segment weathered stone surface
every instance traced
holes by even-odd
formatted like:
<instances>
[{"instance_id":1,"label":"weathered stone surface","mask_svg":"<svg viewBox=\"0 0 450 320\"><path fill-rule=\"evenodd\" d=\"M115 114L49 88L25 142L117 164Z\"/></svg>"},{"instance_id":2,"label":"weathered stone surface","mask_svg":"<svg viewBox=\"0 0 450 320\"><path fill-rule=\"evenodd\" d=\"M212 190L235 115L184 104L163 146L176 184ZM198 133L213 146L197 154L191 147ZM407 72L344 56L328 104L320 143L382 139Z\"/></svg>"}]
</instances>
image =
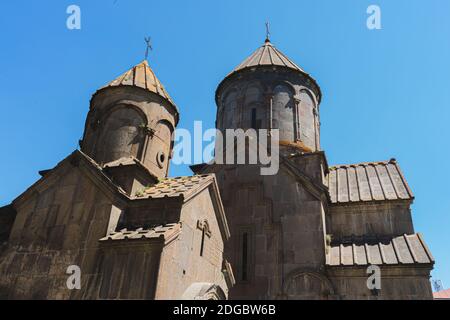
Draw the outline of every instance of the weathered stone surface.
<instances>
[{"instance_id":1,"label":"weathered stone surface","mask_svg":"<svg viewBox=\"0 0 450 320\"><path fill-rule=\"evenodd\" d=\"M278 50L268 41L222 81L216 92L218 129L280 129L280 170L276 175L262 176L259 165L195 165L194 170L200 174L189 177L167 178L173 143L173 133L179 118L178 110L166 91L146 62L137 65L93 95L80 151L75 151L51 170L42 171L42 178L6 207L0 209L0 299L225 299L229 297L233 299L432 299L429 275L434 261L422 238L414 233L410 205L414 197L395 161L329 167L324 152L320 150L320 89L315 80ZM367 267L373 263L381 266L382 290L370 290L367 286ZM68 266L79 266L81 271L81 290L70 290L67 286Z\"/></svg>"},{"instance_id":2,"label":"weathered stone surface","mask_svg":"<svg viewBox=\"0 0 450 320\"><path fill-rule=\"evenodd\" d=\"M353 264L351 242L330 248L330 242L367 237L371 239L381 238L391 240L404 234L414 234L410 208L413 197L395 160L385 162L333 167L329 168L325 155L320 149L320 123L319 114L320 90L314 80L295 64L289 65L273 58L279 51L268 41L223 80L216 91L217 115L217 128L223 132L227 129L280 129L280 171L275 176L261 176L257 166L241 165L194 165L193 170L198 173L212 172L216 174L230 225L232 240L225 244L225 255L234 267L237 281L230 293L231 299L265 299L270 298L307 299L361 299L374 298L366 284L367 274L359 279L360 267ZM383 265L383 275L389 278L392 271L397 270L394 280L378 298L389 299L432 298L428 277L434 261L422 257L398 268L404 261ZM381 263L388 260L390 247L380 251L370 244L365 247L355 247L356 252L360 249L368 250L368 254L358 255L358 263ZM413 236L409 236L411 246L420 247ZM406 250L406 243L400 241L396 248ZM344 271L336 275L335 263ZM415 273L416 277L409 277L409 273ZM331 253L328 264L326 258Z\"/></svg>"},{"instance_id":3,"label":"weathered stone surface","mask_svg":"<svg viewBox=\"0 0 450 320\"><path fill-rule=\"evenodd\" d=\"M11 299L134 299L227 298L228 292L234 281L231 268L223 259L224 242L229 239L229 230L214 175L207 175L166 179L172 144L172 133L178 119L178 112L167 93L158 87L142 88L142 81L134 84L124 84L120 81L96 93L92 100L81 151L75 151L53 169L45 171L42 178L6 207L0 209L0 298ZM80 289L71 290L67 285L69 266L78 266L81 272ZM208 288L199 292L193 290L199 282ZM135 68L149 68L146 63Z\"/></svg>"}]
</instances>

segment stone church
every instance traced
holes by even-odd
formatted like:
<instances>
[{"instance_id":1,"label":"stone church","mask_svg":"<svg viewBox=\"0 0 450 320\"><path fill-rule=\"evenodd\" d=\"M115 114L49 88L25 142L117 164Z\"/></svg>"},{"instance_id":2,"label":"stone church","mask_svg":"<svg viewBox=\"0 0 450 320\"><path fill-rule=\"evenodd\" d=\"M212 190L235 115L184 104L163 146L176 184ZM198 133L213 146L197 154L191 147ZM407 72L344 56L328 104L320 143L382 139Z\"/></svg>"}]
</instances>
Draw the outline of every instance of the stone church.
<instances>
[{"instance_id":1,"label":"stone church","mask_svg":"<svg viewBox=\"0 0 450 320\"><path fill-rule=\"evenodd\" d=\"M216 90L217 129L254 129L279 130L280 171L274 175L260 175L260 165L211 163L192 165L193 176L168 178L169 163L172 156L173 137L180 115L177 107L146 61L135 66L96 92L92 98L80 147L50 170L41 171L41 178L7 206L0 208L0 298L5 299L432 299L432 291L429 279L434 260L422 236L414 230L410 208L414 198L396 160L330 166L320 144L320 119L319 110L322 94L317 82L266 39L265 43L224 78ZM368 287L369 266L378 265L381 287ZM72 276L67 270L72 265L80 270L79 287L70 287Z\"/></svg>"}]
</instances>

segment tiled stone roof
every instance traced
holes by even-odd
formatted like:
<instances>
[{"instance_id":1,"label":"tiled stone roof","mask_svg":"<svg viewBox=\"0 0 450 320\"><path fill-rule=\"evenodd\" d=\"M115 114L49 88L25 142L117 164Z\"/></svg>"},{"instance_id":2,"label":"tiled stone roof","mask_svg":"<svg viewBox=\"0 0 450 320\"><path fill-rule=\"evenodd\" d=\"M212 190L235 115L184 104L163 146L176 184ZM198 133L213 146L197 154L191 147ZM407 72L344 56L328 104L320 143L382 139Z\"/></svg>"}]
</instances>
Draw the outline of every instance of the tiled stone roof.
<instances>
[{"instance_id":1,"label":"tiled stone roof","mask_svg":"<svg viewBox=\"0 0 450 320\"><path fill-rule=\"evenodd\" d=\"M265 43L254 52L232 71L230 74L237 72L243 69L252 67L261 66L277 66L286 67L300 72L305 73L301 68L292 61L280 51L271 44L270 41L266 41Z\"/></svg>"},{"instance_id":2,"label":"tiled stone roof","mask_svg":"<svg viewBox=\"0 0 450 320\"><path fill-rule=\"evenodd\" d=\"M349 203L363 201L377 201L388 200L413 199L414 197L395 159L392 159L388 161L364 163L348 165L340 165L329 168L329 173L326 180L329 190L330 196L332 203Z\"/></svg>"},{"instance_id":3,"label":"tiled stone roof","mask_svg":"<svg viewBox=\"0 0 450 320\"><path fill-rule=\"evenodd\" d=\"M286 68L300 73L307 77L314 84L317 89L317 97L320 104L322 94L320 88L315 79L301 68L283 53L279 50L267 39L266 39L265 43L243 61L232 71L227 75L219 85L216 91L216 102L218 97L219 89L227 79L231 78L234 75L244 70L251 69L258 67L273 67Z\"/></svg>"},{"instance_id":4,"label":"tiled stone roof","mask_svg":"<svg viewBox=\"0 0 450 320\"><path fill-rule=\"evenodd\" d=\"M214 174L206 174L204 175L198 175L182 177L168 178L162 180L158 183L152 186L145 189L139 197L146 198L156 198L173 197L177 197L181 195L187 196L194 192L199 188L208 184L214 180Z\"/></svg>"},{"instance_id":5,"label":"tiled stone roof","mask_svg":"<svg viewBox=\"0 0 450 320\"><path fill-rule=\"evenodd\" d=\"M102 166L105 168L110 168L115 167L132 165L136 164L140 164L140 161L137 159L133 157L123 157L118 159L107 163Z\"/></svg>"},{"instance_id":6,"label":"tiled stone roof","mask_svg":"<svg viewBox=\"0 0 450 320\"><path fill-rule=\"evenodd\" d=\"M135 230L131 230L123 229L119 231L114 232L98 240L103 242L105 241L126 240L149 239L169 239L176 235L180 231L181 225L178 223L172 224L161 225L146 229L140 228Z\"/></svg>"},{"instance_id":7,"label":"tiled stone roof","mask_svg":"<svg viewBox=\"0 0 450 320\"><path fill-rule=\"evenodd\" d=\"M329 266L344 266L385 265L420 264L430 264L434 263L434 259L420 234L413 234L400 236L383 241L362 241L339 243L332 244L328 251L326 258L326 264Z\"/></svg>"},{"instance_id":8,"label":"tiled stone roof","mask_svg":"<svg viewBox=\"0 0 450 320\"><path fill-rule=\"evenodd\" d=\"M112 81L105 87L128 86L133 86L142 88L159 95L167 100L175 107L175 104L164 87L148 64L149 63L145 60L139 64L133 67Z\"/></svg>"},{"instance_id":9,"label":"tiled stone roof","mask_svg":"<svg viewBox=\"0 0 450 320\"><path fill-rule=\"evenodd\" d=\"M155 174L144 165L143 165L141 161L136 158L132 156L130 157L124 157L120 158L117 160L109 162L103 165L103 169L114 168L130 166L135 166L149 175L154 179L157 180L158 178Z\"/></svg>"}]
</instances>

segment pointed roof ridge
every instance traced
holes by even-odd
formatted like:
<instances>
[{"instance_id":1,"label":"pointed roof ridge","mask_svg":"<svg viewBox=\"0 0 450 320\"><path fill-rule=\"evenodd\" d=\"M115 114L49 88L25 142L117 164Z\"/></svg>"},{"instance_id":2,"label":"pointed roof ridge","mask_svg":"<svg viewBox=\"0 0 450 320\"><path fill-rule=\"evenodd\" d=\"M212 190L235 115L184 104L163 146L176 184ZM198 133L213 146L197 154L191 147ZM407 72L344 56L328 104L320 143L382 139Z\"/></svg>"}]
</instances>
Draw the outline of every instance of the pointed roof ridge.
<instances>
[{"instance_id":1,"label":"pointed roof ridge","mask_svg":"<svg viewBox=\"0 0 450 320\"><path fill-rule=\"evenodd\" d=\"M249 56L242 62L231 72L227 76L244 69L259 66L277 66L286 67L302 73L307 74L307 73L290 59L287 56L274 46L267 37L263 44L259 47ZM277 57L276 61L272 58L276 56Z\"/></svg>"},{"instance_id":2,"label":"pointed roof ridge","mask_svg":"<svg viewBox=\"0 0 450 320\"><path fill-rule=\"evenodd\" d=\"M146 90L156 94L160 96L165 99L173 105L178 112L177 107L165 88L149 65L147 59L145 59L139 63L123 73L110 82L99 90L110 87L131 86L138 87Z\"/></svg>"},{"instance_id":3,"label":"pointed roof ridge","mask_svg":"<svg viewBox=\"0 0 450 320\"><path fill-rule=\"evenodd\" d=\"M219 84L216 90L216 103L218 103L218 94L223 84L234 75L239 73L242 71L262 67L277 67L291 70L299 73L305 76L315 87L318 103L321 102L322 95L320 87L315 79L278 49L275 46L267 36L264 43L260 46L230 72L225 77Z\"/></svg>"}]
</instances>

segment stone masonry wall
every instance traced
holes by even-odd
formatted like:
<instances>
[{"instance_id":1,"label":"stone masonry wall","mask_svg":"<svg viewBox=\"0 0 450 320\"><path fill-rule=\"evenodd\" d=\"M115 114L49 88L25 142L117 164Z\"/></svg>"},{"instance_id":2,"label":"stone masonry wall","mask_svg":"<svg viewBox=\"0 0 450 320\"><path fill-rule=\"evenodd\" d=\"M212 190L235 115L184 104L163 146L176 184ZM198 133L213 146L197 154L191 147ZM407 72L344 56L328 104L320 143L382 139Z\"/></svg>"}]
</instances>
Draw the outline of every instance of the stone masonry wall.
<instances>
[{"instance_id":1,"label":"stone masonry wall","mask_svg":"<svg viewBox=\"0 0 450 320\"><path fill-rule=\"evenodd\" d=\"M227 288L222 271L223 252L224 248L222 237L215 215L215 210L211 198L209 189L207 188L185 205L182 210L181 217L182 229L180 237L164 249L161 260L161 265L159 271L158 284L156 296L157 299L167 299L180 298L193 282L218 284L226 294ZM202 248L202 228L205 227L205 219L207 222L209 231L203 238L203 251Z\"/></svg>"},{"instance_id":2,"label":"stone masonry wall","mask_svg":"<svg viewBox=\"0 0 450 320\"><path fill-rule=\"evenodd\" d=\"M327 271L330 279L337 294L335 298L347 300L357 299L370 300L368 299L398 300L407 299L405 300L432 299L432 291L429 276L430 268L404 266L396 267L381 267L381 289L376 293L368 289L367 284L368 275L364 267L329 268Z\"/></svg>"},{"instance_id":3,"label":"stone masonry wall","mask_svg":"<svg viewBox=\"0 0 450 320\"><path fill-rule=\"evenodd\" d=\"M330 206L329 215L328 233L332 234L333 238L338 238L354 236L379 237L394 237L400 235L414 233L409 202L393 201L389 202L385 201L381 203L369 203L348 205Z\"/></svg>"},{"instance_id":4,"label":"stone masonry wall","mask_svg":"<svg viewBox=\"0 0 450 320\"><path fill-rule=\"evenodd\" d=\"M2 297L16 299L65 299L71 297L75 292L68 290L66 284L67 276L66 271L68 266L75 265L81 266L83 285L95 275L95 266L98 255L98 240L105 235L108 224L111 207L111 202L85 174L67 162L66 164L35 189L32 195L17 208L17 215L6 250L3 254L0 264L0 289Z\"/></svg>"},{"instance_id":5,"label":"stone masonry wall","mask_svg":"<svg viewBox=\"0 0 450 320\"><path fill-rule=\"evenodd\" d=\"M224 166L216 172L226 213L230 225L231 235L230 241L226 244L225 255L233 267L237 282L230 292L230 299L245 299L252 298L256 299L279 298L283 296L283 284L289 280L289 274L301 270L314 270L318 272L322 269L325 263L325 255L323 209L321 200L314 198L295 177L281 169L277 175L271 176L259 176L259 166Z\"/></svg>"}]
</instances>

